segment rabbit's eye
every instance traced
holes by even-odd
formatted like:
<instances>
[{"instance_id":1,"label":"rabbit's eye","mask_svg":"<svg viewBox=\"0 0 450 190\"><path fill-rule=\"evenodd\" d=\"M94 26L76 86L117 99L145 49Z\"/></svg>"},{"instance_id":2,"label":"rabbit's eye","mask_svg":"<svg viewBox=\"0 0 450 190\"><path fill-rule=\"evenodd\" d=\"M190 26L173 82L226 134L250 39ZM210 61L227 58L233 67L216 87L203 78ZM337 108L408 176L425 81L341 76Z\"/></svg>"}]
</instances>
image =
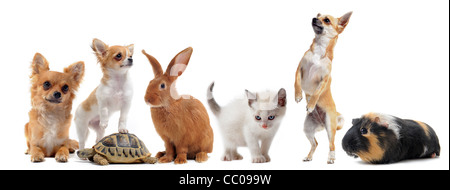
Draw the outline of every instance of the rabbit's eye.
<instances>
[{"instance_id":1,"label":"rabbit's eye","mask_svg":"<svg viewBox=\"0 0 450 190\"><path fill-rule=\"evenodd\" d=\"M160 83L160 88L163 89L165 89L165 84L163 82L161 85Z\"/></svg>"}]
</instances>

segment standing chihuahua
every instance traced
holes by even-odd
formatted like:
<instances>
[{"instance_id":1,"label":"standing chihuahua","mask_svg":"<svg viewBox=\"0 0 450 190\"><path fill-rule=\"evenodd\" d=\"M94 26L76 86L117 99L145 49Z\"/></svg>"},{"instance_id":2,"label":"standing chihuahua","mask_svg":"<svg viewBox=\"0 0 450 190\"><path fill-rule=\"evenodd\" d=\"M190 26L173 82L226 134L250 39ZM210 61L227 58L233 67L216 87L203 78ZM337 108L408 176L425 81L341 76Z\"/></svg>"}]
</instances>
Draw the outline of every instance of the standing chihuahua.
<instances>
[{"instance_id":1,"label":"standing chihuahua","mask_svg":"<svg viewBox=\"0 0 450 190\"><path fill-rule=\"evenodd\" d=\"M72 64L69 67L65 68L63 73L49 70L49 63L40 53L36 53L31 64L32 73L30 77L31 79L31 102L32 108L29 113L29 121L25 126L25 135L28 148L25 154L31 154L31 162L39 162L44 161L44 157L55 157L56 161L61 162L68 162L69 152L72 153L78 148L78 142L69 138L69 130L72 117L71 113L72 107L72 102L75 97L75 92L78 88L81 81L84 75L84 62L80 61Z\"/></svg>"},{"instance_id":2,"label":"standing chihuahua","mask_svg":"<svg viewBox=\"0 0 450 190\"><path fill-rule=\"evenodd\" d=\"M120 115L118 127L118 131L121 133L125 133L129 132L126 128L127 116L131 105L131 101L133 93L131 82L128 75L128 70L132 65L133 61L132 57L134 48L133 44L126 46L109 46L97 39L94 39L92 43L92 48L102 69L103 75L100 85L96 88L94 90L85 101L80 104L76 111L75 118L75 123L77 127L77 132L80 144L80 148L83 149L89 132L88 127L96 131L97 134L96 143L103 138L105 130L108 125L109 118L115 111L120 111Z\"/></svg>"},{"instance_id":3,"label":"standing chihuahua","mask_svg":"<svg viewBox=\"0 0 450 190\"><path fill-rule=\"evenodd\" d=\"M331 73L333 54L333 50L339 35L347 25L352 14L352 11L339 18L335 18L329 15L322 15L319 13L316 18L312 18L312 26L315 33L315 37L310 48L304 55L296 71L295 86L295 100L298 104L303 98L302 89L305 93L307 102L307 114L304 125L304 131L311 144L311 149L304 161L311 161L315 150L318 144L314 136L315 132L325 128L328 134L330 151L328 157L327 164L333 164L335 159L335 148L334 141L336 130L341 129L344 123L344 118L336 110L335 104L332 98L330 86L331 82Z\"/></svg>"}]
</instances>

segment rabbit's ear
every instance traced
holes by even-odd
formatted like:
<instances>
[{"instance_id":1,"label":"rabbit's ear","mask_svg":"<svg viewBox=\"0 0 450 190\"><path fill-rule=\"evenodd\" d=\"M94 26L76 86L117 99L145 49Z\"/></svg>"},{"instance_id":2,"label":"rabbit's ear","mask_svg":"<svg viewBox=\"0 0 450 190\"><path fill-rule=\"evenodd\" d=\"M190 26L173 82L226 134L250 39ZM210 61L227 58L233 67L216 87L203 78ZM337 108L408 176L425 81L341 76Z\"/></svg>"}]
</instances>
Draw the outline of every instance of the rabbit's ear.
<instances>
[{"instance_id":1,"label":"rabbit's ear","mask_svg":"<svg viewBox=\"0 0 450 190\"><path fill-rule=\"evenodd\" d=\"M171 78L175 77L175 79L182 74L185 70L187 66L193 51L193 49L192 47L188 47L176 55L172 60L168 66L166 70L165 75L169 76Z\"/></svg>"},{"instance_id":2,"label":"rabbit's ear","mask_svg":"<svg viewBox=\"0 0 450 190\"><path fill-rule=\"evenodd\" d=\"M145 50L142 50L142 52L148 59L153 69L153 70L155 77L159 77L159 76L163 75L163 71L161 66L159 62L152 56L146 53Z\"/></svg>"}]
</instances>

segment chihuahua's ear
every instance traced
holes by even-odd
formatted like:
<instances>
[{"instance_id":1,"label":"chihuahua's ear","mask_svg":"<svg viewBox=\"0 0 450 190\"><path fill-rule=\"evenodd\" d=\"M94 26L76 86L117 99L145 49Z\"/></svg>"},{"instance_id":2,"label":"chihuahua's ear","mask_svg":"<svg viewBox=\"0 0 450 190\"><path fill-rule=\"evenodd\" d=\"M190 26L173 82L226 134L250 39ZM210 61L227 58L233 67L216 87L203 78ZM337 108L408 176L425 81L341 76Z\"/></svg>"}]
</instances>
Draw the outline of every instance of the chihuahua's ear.
<instances>
[{"instance_id":1,"label":"chihuahua's ear","mask_svg":"<svg viewBox=\"0 0 450 190\"><path fill-rule=\"evenodd\" d=\"M98 39L94 38L92 44L92 46L91 46L95 53L98 58L102 58L105 57L106 53L107 53L108 45L105 44L105 43Z\"/></svg>"},{"instance_id":2,"label":"chihuahua's ear","mask_svg":"<svg viewBox=\"0 0 450 190\"><path fill-rule=\"evenodd\" d=\"M44 71L49 71L49 64L45 57L41 54L40 53L36 53L34 56L31 67L32 69L32 75L38 74Z\"/></svg>"},{"instance_id":3,"label":"chihuahua's ear","mask_svg":"<svg viewBox=\"0 0 450 190\"><path fill-rule=\"evenodd\" d=\"M74 82L75 81L76 83L80 83L84 75L85 67L83 60L78 62L74 63L69 66L65 68L64 69L64 73L70 74Z\"/></svg>"},{"instance_id":4,"label":"chihuahua's ear","mask_svg":"<svg viewBox=\"0 0 450 190\"><path fill-rule=\"evenodd\" d=\"M182 74L185 70L188 64L193 51L193 49L192 47L188 47L176 55L169 64L164 74L170 76L168 77L174 80L179 76L183 75Z\"/></svg>"},{"instance_id":5,"label":"chihuahua's ear","mask_svg":"<svg viewBox=\"0 0 450 190\"><path fill-rule=\"evenodd\" d=\"M127 46L127 47L130 52L132 56L134 52L134 44L131 44Z\"/></svg>"},{"instance_id":6,"label":"chihuahua's ear","mask_svg":"<svg viewBox=\"0 0 450 190\"><path fill-rule=\"evenodd\" d=\"M148 59L152 67L155 77L155 78L160 76L163 75L163 71L161 66L159 62L152 56L146 53L145 50L142 50L142 52Z\"/></svg>"},{"instance_id":7,"label":"chihuahua's ear","mask_svg":"<svg viewBox=\"0 0 450 190\"><path fill-rule=\"evenodd\" d=\"M338 18L338 32L341 33L347 25L352 14L352 11L351 11L347 13L342 16L343 17Z\"/></svg>"}]
</instances>

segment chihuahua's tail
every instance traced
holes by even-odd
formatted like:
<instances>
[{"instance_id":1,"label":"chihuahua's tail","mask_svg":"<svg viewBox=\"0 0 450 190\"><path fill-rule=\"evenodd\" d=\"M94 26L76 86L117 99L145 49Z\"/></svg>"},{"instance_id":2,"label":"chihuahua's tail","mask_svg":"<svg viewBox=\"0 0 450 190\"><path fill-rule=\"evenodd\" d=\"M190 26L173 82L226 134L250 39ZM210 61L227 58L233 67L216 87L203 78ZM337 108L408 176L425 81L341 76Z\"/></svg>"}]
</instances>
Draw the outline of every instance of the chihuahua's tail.
<instances>
[{"instance_id":1,"label":"chihuahua's tail","mask_svg":"<svg viewBox=\"0 0 450 190\"><path fill-rule=\"evenodd\" d=\"M212 93L214 86L214 82L212 82L209 86L207 90L207 94L208 104L212 112L217 116L219 113L220 115L221 108L218 104L214 98Z\"/></svg>"},{"instance_id":2,"label":"chihuahua's tail","mask_svg":"<svg viewBox=\"0 0 450 190\"><path fill-rule=\"evenodd\" d=\"M336 116L337 122L337 130L339 130L343 128L344 124L345 121L343 116L338 112L337 113L337 118Z\"/></svg>"}]
</instances>

